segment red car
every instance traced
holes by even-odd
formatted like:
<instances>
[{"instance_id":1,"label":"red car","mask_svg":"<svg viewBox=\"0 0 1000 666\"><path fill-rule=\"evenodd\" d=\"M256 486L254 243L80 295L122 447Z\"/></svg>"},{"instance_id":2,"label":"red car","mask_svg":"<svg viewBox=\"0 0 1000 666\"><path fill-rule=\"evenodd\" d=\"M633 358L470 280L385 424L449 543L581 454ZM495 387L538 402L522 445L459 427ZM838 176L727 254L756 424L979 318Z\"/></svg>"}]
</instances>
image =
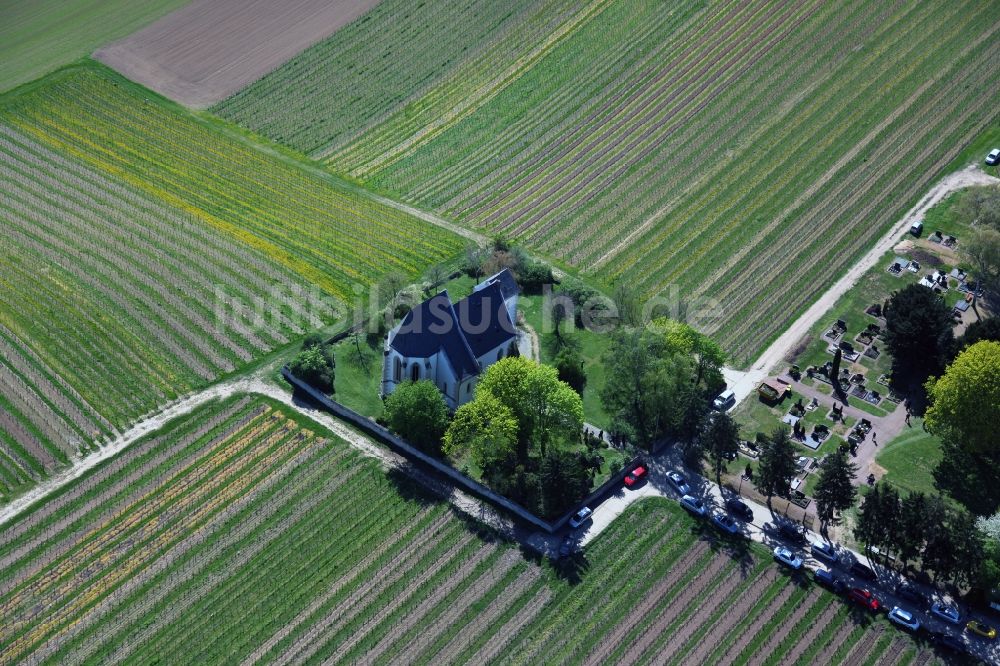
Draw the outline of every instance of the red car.
<instances>
[{"instance_id":1,"label":"red car","mask_svg":"<svg viewBox=\"0 0 1000 666\"><path fill-rule=\"evenodd\" d=\"M648 470L645 466L641 465L635 468L628 474L624 477L624 483L626 487L632 487L638 483L642 479L646 477L648 473Z\"/></svg>"},{"instance_id":2,"label":"red car","mask_svg":"<svg viewBox=\"0 0 1000 666\"><path fill-rule=\"evenodd\" d=\"M874 611L878 611L881 606L880 602L871 591L861 588L853 588L848 595L848 599L869 610Z\"/></svg>"}]
</instances>

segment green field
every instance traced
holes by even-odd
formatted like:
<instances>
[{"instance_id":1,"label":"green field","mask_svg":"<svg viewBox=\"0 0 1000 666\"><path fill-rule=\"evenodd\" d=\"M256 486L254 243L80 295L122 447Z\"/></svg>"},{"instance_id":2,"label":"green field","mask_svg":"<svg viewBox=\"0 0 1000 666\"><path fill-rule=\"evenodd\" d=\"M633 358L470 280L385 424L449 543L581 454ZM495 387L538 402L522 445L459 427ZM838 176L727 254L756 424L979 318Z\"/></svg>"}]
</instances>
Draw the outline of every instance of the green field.
<instances>
[{"instance_id":1,"label":"green field","mask_svg":"<svg viewBox=\"0 0 1000 666\"><path fill-rule=\"evenodd\" d=\"M323 662L414 663L550 663L564 660L609 663L627 657L635 663L776 663L791 656L796 663L839 663L908 653L907 664L923 649L884 622L851 612L843 601L804 580L792 582L761 547L718 541L671 501L656 498L635 504L565 569L527 558L514 545L456 515L447 503L418 489L405 477L389 474L335 437L260 398L237 398L209 405L135 445L60 490L11 523L0 534L0 605L5 621L0 629L0 648L6 661L60 663L319 663Z\"/></svg>"},{"instance_id":2,"label":"green field","mask_svg":"<svg viewBox=\"0 0 1000 666\"><path fill-rule=\"evenodd\" d=\"M887 5L872 3L690 2L670 10L653 0L538 1L484 44L428 74L426 61L384 48L382 38L431 17L426 5L391 23L388 15L370 16L216 108L219 113L326 160L330 167L476 228L504 231L544 254L577 267L606 284L622 281L649 297L677 284L686 300L717 299L721 315L702 322L742 364L751 359L838 276L970 146L995 127L1000 111L993 102L994 64L1000 55L1000 4L973 1ZM356 61L376 67L386 80L405 82L400 98L336 93L351 84ZM258 108L281 110L280 126L249 111ZM535 11L559 21L542 29L531 19ZM296 114L284 114L286 98L300 99ZM455 33L471 34L472 28L456 18ZM305 93L301 81L304 72L312 73ZM322 105L308 102L326 94Z\"/></svg>"},{"instance_id":3,"label":"green field","mask_svg":"<svg viewBox=\"0 0 1000 666\"><path fill-rule=\"evenodd\" d=\"M35 0L28 2L17 0L0 0L0 63L0 92L36 78L67 63L87 55L100 46L129 34L170 12L185 5L190 0L145 0L141 3L130 0Z\"/></svg>"},{"instance_id":4,"label":"green field","mask_svg":"<svg viewBox=\"0 0 1000 666\"><path fill-rule=\"evenodd\" d=\"M281 153L253 143L219 123L205 121L134 86L99 65L77 65L55 73L0 99L0 219L3 225L0 294L0 498L5 499L52 471L95 441L114 435L148 412L178 396L228 375L313 330L348 314L346 306L366 297L366 288L390 270L416 277L429 265L457 253L463 244L458 236L372 200L367 193Z\"/></svg>"},{"instance_id":5,"label":"green field","mask_svg":"<svg viewBox=\"0 0 1000 666\"><path fill-rule=\"evenodd\" d=\"M941 443L940 439L924 431L922 427L922 419L913 417L912 425L886 445L877 455L876 463L886 470L882 480L907 493L918 492L929 494L939 494L933 474L942 457Z\"/></svg>"}]
</instances>

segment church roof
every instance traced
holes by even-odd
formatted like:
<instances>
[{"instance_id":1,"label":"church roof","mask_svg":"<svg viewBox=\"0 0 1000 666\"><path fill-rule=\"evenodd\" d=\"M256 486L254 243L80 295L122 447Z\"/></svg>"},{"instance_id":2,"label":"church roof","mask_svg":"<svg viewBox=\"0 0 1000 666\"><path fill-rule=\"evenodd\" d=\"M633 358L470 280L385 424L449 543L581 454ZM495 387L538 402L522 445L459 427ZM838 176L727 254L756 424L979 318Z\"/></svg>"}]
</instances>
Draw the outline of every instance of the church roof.
<instances>
[{"instance_id":1,"label":"church roof","mask_svg":"<svg viewBox=\"0 0 1000 666\"><path fill-rule=\"evenodd\" d=\"M442 350L459 377L476 374L482 371L477 358L489 351L516 338L516 329L507 310L502 282L498 280L488 283L457 303L452 303L447 291L443 291L422 303L408 313L390 341L390 347L406 358L428 358Z\"/></svg>"},{"instance_id":2,"label":"church roof","mask_svg":"<svg viewBox=\"0 0 1000 666\"><path fill-rule=\"evenodd\" d=\"M509 316L502 287L499 282L493 282L472 294L455 305L463 335L477 358L516 337L515 327Z\"/></svg>"}]
</instances>

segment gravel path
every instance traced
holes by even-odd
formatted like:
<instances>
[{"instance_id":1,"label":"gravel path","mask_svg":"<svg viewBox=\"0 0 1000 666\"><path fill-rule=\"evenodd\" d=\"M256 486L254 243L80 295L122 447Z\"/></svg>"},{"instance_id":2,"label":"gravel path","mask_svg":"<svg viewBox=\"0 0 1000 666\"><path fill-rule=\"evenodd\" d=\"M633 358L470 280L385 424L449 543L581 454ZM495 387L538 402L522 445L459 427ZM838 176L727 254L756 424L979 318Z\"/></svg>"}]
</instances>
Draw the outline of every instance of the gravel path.
<instances>
[{"instance_id":1,"label":"gravel path","mask_svg":"<svg viewBox=\"0 0 1000 666\"><path fill-rule=\"evenodd\" d=\"M732 386L738 403L751 394L773 368L783 363L785 357L841 297L885 254L893 247L914 222L922 218L926 211L938 203L953 191L974 186L1000 183L1000 180L981 171L976 164L947 176L940 181L913 207L858 261L769 346L743 375L732 373L726 378L736 380Z\"/></svg>"}]
</instances>

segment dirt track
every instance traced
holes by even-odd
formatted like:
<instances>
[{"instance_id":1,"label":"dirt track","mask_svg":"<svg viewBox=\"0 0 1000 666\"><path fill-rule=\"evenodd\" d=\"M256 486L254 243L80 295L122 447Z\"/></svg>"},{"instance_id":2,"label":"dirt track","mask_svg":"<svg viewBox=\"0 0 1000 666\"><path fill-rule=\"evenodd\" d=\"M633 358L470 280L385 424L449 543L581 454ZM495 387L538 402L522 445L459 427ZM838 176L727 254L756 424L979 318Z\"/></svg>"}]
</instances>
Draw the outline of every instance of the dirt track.
<instances>
[{"instance_id":1,"label":"dirt track","mask_svg":"<svg viewBox=\"0 0 1000 666\"><path fill-rule=\"evenodd\" d=\"M724 372L727 382L736 394L736 403L740 402L755 390L760 381L776 366L780 364L791 349L807 334L810 329L861 277L871 267L894 246L914 221L921 219L925 212L954 191L972 186L995 184L1000 181L980 170L976 164L942 178L913 208L912 208L856 263L773 342L745 373L727 368Z\"/></svg>"},{"instance_id":2,"label":"dirt track","mask_svg":"<svg viewBox=\"0 0 1000 666\"><path fill-rule=\"evenodd\" d=\"M222 100L273 70L308 47L328 37L375 6L379 0L196 0L125 38L94 51L94 58L117 70L127 77L187 106L203 108Z\"/></svg>"}]
</instances>

